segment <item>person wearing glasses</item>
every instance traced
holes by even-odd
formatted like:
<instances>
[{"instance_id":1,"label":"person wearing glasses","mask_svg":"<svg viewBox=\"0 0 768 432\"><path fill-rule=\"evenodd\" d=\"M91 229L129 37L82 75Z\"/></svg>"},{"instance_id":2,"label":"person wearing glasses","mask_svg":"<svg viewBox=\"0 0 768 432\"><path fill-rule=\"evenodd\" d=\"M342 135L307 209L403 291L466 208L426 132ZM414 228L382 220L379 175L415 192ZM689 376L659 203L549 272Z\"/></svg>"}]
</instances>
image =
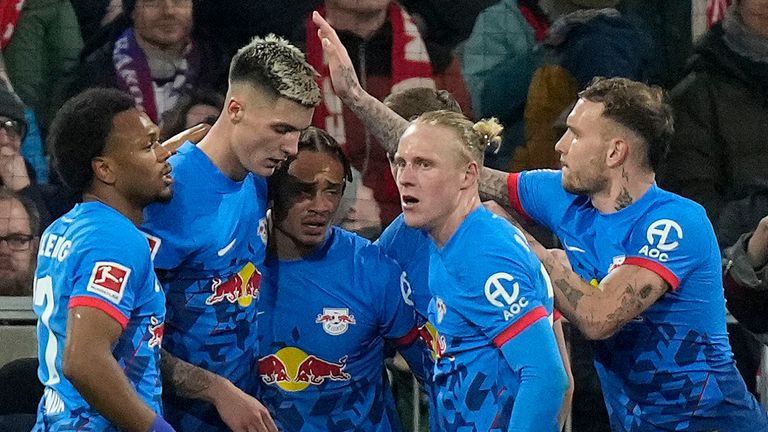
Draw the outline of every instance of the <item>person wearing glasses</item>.
<instances>
[{"instance_id":1,"label":"person wearing glasses","mask_svg":"<svg viewBox=\"0 0 768 432\"><path fill-rule=\"evenodd\" d=\"M34 168L23 156L21 152L22 142L29 129L24 114L24 106L15 94L8 88L4 82L0 80L0 187L4 187L28 199L34 203L41 220L41 227L46 227L52 220L49 210L45 191L37 184Z\"/></svg>"},{"instance_id":2,"label":"person wearing glasses","mask_svg":"<svg viewBox=\"0 0 768 432\"><path fill-rule=\"evenodd\" d=\"M0 296L29 296L32 292L32 284L36 261L36 253L39 236L39 214L33 203L22 196L6 188L0 187Z\"/></svg>"}]
</instances>

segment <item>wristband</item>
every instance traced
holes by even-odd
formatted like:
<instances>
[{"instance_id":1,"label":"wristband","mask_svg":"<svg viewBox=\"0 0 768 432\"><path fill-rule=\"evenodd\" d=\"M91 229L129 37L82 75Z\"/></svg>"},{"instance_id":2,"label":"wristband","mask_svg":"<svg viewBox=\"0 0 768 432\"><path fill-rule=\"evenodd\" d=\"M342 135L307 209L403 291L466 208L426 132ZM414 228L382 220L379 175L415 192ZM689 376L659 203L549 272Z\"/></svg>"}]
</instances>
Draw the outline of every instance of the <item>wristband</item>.
<instances>
[{"instance_id":1,"label":"wristband","mask_svg":"<svg viewBox=\"0 0 768 432\"><path fill-rule=\"evenodd\" d=\"M149 432L175 432L175 429L169 424L158 414L153 422L148 431Z\"/></svg>"}]
</instances>

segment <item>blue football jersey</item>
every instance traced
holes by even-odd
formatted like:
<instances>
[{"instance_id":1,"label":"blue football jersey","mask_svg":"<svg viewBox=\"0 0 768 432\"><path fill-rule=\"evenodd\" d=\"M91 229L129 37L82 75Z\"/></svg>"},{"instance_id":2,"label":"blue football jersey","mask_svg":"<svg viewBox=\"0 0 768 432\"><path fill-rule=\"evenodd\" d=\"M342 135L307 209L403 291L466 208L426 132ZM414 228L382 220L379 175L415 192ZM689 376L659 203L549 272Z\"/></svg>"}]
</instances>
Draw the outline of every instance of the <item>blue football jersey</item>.
<instances>
[{"instance_id":1,"label":"blue football jersey","mask_svg":"<svg viewBox=\"0 0 768 432\"><path fill-rule=\"evenodd\" d=\"M423 387L428 397L429 407L430 430L439 430L436 414L437 408L436 399L437 391L434 386L433 373L438 351L436 329L428 320L428 308L432 297L428 287L429 271L429 260L434 244L425 231L407 226L404 221L404 217L401 213L383 232L375 243L381 247L385 254L397 262L407 275L407 284L402 285L403 290L402 294L407 304L413 306L416 312L420 338L425 345L425 349L419 351L418 358L408 355L406 359L412 371L418 376L423 377Z\"/></svg>"},{"instance_id":2,"label":"blue football jersey","mask_svg":"<svg viewBox=\"0 0 768 432\"><path fill-rule=\"evenodd\" d=\"M68 309L75 307L92 307L102 311L117 321L124 330L111 352L140 398L157 413L161 414L161 386L159 363L165 313L165 299L152 267L149 247L146 239L130 220L112 208L98 202L80 203L45 230L40 241L34 291L34 311L38 318L37 332L39 359L38 377L45 387L44 394L39 406L35 431L117 431L115 427L86 402L62 372L62 356L64 351Z\"/></svg>"},{"instance_id":3,"label":"blue football jersey","mask_svg":"<svg viewBox=\"0 0 768 432\"><path fill-rule=\"evenodd\" d=\"M258 399L268 407L280 429L287 432L332 431L388 431L401 429L384 369L384 339L396 340L403 345L413 343L418 336L413 309L405 303L401 290L403 282L401 269L377 247L354 234L333 226L323 245L301 260L279 260L275 257L268 257L265 266L260 307L260 346Z\"/></svg>"},{"instance_id":4,"label":"blue football jersey","mask_svg":"<svg viewBox=\"0 0 768 432\"><path fill-rule=\"evenodd\" d=\"M154 263L167 296L167 316L164 348L181 359L225 377L244 391L251 387L252 367L258 354L256 316L259 289L266 242L266 179L249 174L241 181L234 181L224 175L199 148L186 142L170 160L176 181L173 199L169 203L150 205L145 211L145 222L141 227L150 237L154 253ZM177 429L187 431L227 430L213 406L204 402L177 398L169 394L165 399L166 418Z\"/></svg>"},{"instance_id":5,"label":"blue football jersey","mask_svg":"<svg viewBox=\"0 0 768 432\"><path fill-rule=\"evenodd\" d=\"M508 181L511 203L520 213L549 228L560 238L574 271L585 280L596 285L610 272L621 265L635 265L651 270L668 283L671 289L650 307L608 339L594 342L597 369L614 431L746 431L768 430L766 414L747 390L735 366L727 337L720 254L712 227L703 208L694 202L658 188L655 184L636 202L616 213L602 214L593 207L588 197L570 194L563 189L561 171L544 170L511 174Z\"/></svg>"},{"instance_id":6,"label":"blue football jersey","mask_svg":"<svg viewBox=\"0 0 768 432\"><path fill-rule=\"evenodd\" d=\"M522 378L520 372L512 369L504 357L501 348L539 320L547 320L551 333L553 298L547 273L530 249L521 232L506 221L482 207L471 212L443 248L434 248L429 260L429 287L433 297L429 307L429 320L436 326L440 351L436 366L434 380L439 392L437 396L439 430L460 431L466 430L505 431L516 426L509 423ZM552 431L556 427L554 415L551 419L540 419L540 431ZM555 335L551 334L553 354L559 359L554 342Z\"/></svg>"}]
</instances>

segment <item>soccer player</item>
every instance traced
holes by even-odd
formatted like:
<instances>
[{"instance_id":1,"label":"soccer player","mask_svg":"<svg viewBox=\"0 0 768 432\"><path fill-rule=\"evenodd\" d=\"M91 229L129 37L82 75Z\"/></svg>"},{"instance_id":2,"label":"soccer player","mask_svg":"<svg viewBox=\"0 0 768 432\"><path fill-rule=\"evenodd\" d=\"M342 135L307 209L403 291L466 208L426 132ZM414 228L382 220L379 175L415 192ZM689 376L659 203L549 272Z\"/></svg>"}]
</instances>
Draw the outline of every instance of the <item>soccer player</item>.
<instances>
[{"instance_id":1,"label":"soccer player","mask_svg":"<svg viewBox=\"0 0 768 432\"><path fill-rule=\"evenodd\" d=\"M394 158L397 185L401 196L405 224L428 232L434 244L429 261L429 289L433 297L429 307L429 321L436 327L439 350L434 379L439 390L437 412L440 430L468 428L475 430L557 430L557 414L567 386L567 380L552 328L553 301L550 284L544 268L529 248L520 231L484 208L480 202L477 183L485 149L497 140L501 127L493 120L473 124L461 114L445 111L424 113L414 120L403 135Z\"/></svg>"},{"instance_id":2,"label":"soccer player","mask_svg":"<svg viewBox=\"0 0 768 432\"><path fill-rule=\"evenodd\" d=\"M425 376L424 387L430 402L430 430L439 430L435 413L437 404L437 389L432 377L432 370L439 348L436 344L434 325L428 322L428 306L432 297L428 289L429 255L433 244L424 230L408 227L402 213L387 227L376 242L383 250L401 266L408 276L408 297L412 302L419 318L419 331L422 338L430 348L421 360L410 358L406 359L411 367L417 370L423 370ZM388 107L405 119L411 119L427 111L446 110L461 113L461 109L451 94L443 90L436 90L429 88L411 88L390 94L383 102ZM564 398L559 417L559 425L563 424L569 412L573 390L573 379L561 321L555 312L553 326L558 346L569 381L569 388ZM388 154L394 178L396 174L392 156Z\"/></svg>"},{"instance_id":3,"label":"soccer player","mask_svg":"<svg viewBox=\"0 0 768 432\"><path fill-rule=\"evenodd\" d=\"M297 157L287 160L269 180L273 223L270 240L270 252L265 263L261 290L259 331L260 335L259 388L260 399L269 409L281 430L288 432L369 430L370 431L400 430L400 423L384 372L384 341L391 340L402 349L421 351L413 309L404 297L408 283L400 267L366 239L330 225L339 204L346 181L351 181L351 169L337 142L323 130L311 128L302 134Z\"/></svg>"},{"instance_id":4,"label":"soccer player","mask_svg":"<svg viewBox=\"0 0 768 432\"><path fill-rule=\"evenodd\" d=\"M568 129L556 145L563 167L561 171L535 171L516 174L488 173L497 182L507 183L503 190L488 188L520 213L556 232L565 249L566 261L533 242L534 249L551 275L559 309L586 337L594 340L596 370L600 378L613 431L642 431L675 430L700 431L724 430L736 432L768 430L768 417L745 386L735 366L727 337L720 255L714 232L701 205L656 187L654 172L666 151L673 130L671 109L664 101L662 90L622 78L598 79L580 93L578 102L567 118Z\"/></svg>"},{"instance_id":5,"label":"soccer player","mask_svg":"<svg viewBox=\"0 0 768 432\"><path fill-rule=\"evenodd\" d=\"M229 87L223 112L199 144L186 143L171 160L177 182L174 198L169 203L148 206L143 230L149 234L153 247L154 263L167 297L167 315L163 363L164 382L168 385L164 405L169 422L181 431L200 431L232 430L236 432L277 430L264 406L244 392L252 387L252 369L258 355L256 313L262 266L266 242L266 179L283 160L296 153L299 133L310 125L314 107L320 99L319 89L314 80L314 71L306 62L302 53L282 39L269 36L255 39L232 58L229 76Z\"/></svg>"},{"instance_id":6,"label":"soccer player","mask_svg":"<svg viewBox=\"0 0 768 432\"><path fill-rule=\"evenodd\" d=\"M50 133L54 161L63 181L76 192L82 193L83 201L45 230L40 242L34 292L34 310L38 318L39 378L46 388L39 407L35 431L173 431L162 417L159 361L165 313L165 299L153 270L147 240L136 227L142 222L144 207L153 202L169 200L172 193L168 150L158 145L159 130L145 114L136 109L133 99L117 90L97 89L87 91L68 101L57 114Z\"/></svg>"},{"instance_id":7,"label":"soccer player","mask_svg":"<svg viewBox=\"0 0 768 432\"><path fill-rule=\"evenodd\" d=\"M626 79L599 80L581 95L568 120L569 129L556 146L564 165L563 171L536 171L511 175L484 168L480 181L482 194L503 204L510 203L525 215L550 228L561 238L573 271L554 254L533 242L534 250L552 275L559 308L586 336L595 339L596 363L614 431L689 430L718 430L740 431L768 429L766 415L748 392L735 367L727 339L719 254L712 229L701 206L657 188L653 172L664 154L672 128L672 115L660 91ZM373 132L379 140L391 149L406 125L399 117L362 90L332 29L326 24L320 28L337 92Z\"/></svg>"}]
</instances>

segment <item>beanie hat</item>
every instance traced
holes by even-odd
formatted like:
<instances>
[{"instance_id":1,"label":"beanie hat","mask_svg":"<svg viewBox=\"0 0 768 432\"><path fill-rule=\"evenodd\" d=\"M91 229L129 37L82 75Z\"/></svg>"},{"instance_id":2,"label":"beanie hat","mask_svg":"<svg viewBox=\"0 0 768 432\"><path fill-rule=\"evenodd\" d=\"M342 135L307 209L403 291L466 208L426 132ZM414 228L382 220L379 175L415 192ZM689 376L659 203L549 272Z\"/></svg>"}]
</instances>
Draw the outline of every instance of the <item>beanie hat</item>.
<instances>
[{"instance_id":1,"label":"beanie hat","mask_svg":"<svg viewBox=\"0 0 768 432\"><path fill-rule=\"evenodd\" d=\"M23 139L26 134L28 126L25 118L24 109L24 105L19 101L15 95L10 92L2 82L0 82L0 115L10 118L19 122L21 129L21 138Z\"/></svg>"}]
</instances>

